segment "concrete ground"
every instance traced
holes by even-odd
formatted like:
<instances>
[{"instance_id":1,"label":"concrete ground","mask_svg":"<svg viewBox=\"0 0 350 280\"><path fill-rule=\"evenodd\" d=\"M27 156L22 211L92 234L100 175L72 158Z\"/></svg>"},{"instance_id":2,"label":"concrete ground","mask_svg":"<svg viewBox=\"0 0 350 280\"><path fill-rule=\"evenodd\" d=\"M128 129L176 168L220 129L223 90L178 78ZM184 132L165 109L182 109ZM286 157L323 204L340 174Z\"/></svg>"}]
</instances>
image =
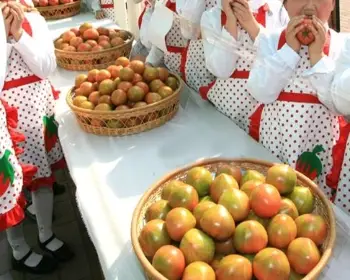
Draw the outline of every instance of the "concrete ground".
<instances>
[{"instance_id":1,"label":"concrete ground","mask_svg":"<svg viewBox=\"0 0 350 280\"><path fill-rule=\"evenodd\" d=\"M66 192L62 195L55 198L54 210L55 218L53 228L56 235L61 239L68 243L76 254L75 258L70 262L60 265L59 269L52 274L42 276L13 272L14 278L16 280L100 280L104 279L95 250L90 240L77 208L75 198L75 185L66 171L59 179L59 183L66 185ZM27 241L38 251L41 252L37 245L37 227L35 223L27 219L24 224L24 230L27 237Z\"/></svg>"}]
</instances>

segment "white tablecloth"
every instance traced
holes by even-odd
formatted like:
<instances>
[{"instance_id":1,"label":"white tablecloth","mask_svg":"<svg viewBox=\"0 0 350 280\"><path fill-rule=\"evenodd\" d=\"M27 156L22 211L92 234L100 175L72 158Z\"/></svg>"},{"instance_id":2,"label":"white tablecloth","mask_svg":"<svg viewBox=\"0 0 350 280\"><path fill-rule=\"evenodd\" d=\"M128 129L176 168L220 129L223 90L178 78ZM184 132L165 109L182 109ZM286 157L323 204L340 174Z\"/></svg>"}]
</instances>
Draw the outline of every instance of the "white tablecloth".
<instances>
[{"instance_id":1,"label":"white tablecloth","mask_svg":"<svg viewBox=\"0 0 350 280\"><path fill-rule=\"evenodd\" d=\"M210 104L202 102L197 95L186 88L182 94L180 110L173 120L161 127L141 134L124 137L108 137L96 136L84 133L79 127L74 116L69 110L64 101L64 96L68 89L73 83L76 73L58 69L51 79L62 92L57 111L57 119L60 123L59 134L70 172L77 187L77 202L83 219L97 251L106 280L138 280L144 279L142 271L132 249L130 241L130 228L132 213L140 197L147 189L153 183L167 172L193 162L202 158L223 157L253 157L273 161L277 161L270 153L250 138L227 118L220 114ZM350 245L348 238L344 239L339 238L338 250L324 279L350 280ZM65 28L87 20L88 16L83 15L74 18L73 22L61 22L50 24L55 38ZM344 235L348 234L350 227L349 217L345 216L344 220L339 218L342 224ZM102 22L104 26L109 22Z\"/></svg>"}]
</instances>

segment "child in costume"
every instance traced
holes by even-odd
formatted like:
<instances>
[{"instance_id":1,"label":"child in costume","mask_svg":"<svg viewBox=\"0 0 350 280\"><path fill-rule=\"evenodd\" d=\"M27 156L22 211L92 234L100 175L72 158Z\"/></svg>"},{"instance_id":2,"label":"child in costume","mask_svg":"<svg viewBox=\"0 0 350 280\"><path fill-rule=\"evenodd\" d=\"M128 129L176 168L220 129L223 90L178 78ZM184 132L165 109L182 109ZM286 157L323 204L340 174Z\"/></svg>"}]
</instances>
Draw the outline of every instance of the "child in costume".
<instances>
[{"instance_id":1,"label":"child in costume","mask_svg":"<svg viewBox=\"0 0 350 280\"><path fill-rule=\"evenodd\" d=\"M55 103L55 95L47 78L56 68L53 44L45 20L37 12L24 13L22 5L11 0L7 5L11 8L12 13L16 15L9 28L7 41L8 59L5 81L1 91L0 97L18 110L19 120L18 128L25 134L24 153L18 158L21 162L35 166L39 169L29 187L32 192L32 199L35 209L39 232L39 244L41 248L59 261L65 261L71 259L73 254L65 243L55 237L52 230L53 195L52 186L54 180L51 169L53 156L61 152L57 136L52 134L53 118ZM26 263L20 258L14 254L15 259L22 269L28 269ZM16 234L8 237L10 244ZM48 153L52 151L52 156L48 157Z\"/></svg>"},{"instance_id":2,"label":"child in costume","mask_svg":"<svg viewBox=\"0 0 350 280\"><path fill-rule=\"evenodd\" d=\"M207 69L218 79L208 85L200 89L201 96L205 99L209 99L219 111L229 117L243 130L248 131L249 117L259 103L252 97L247 89L247 82L251 68L256 56L256 50L260 40L261 34L265 32L265 29L281 29L288 21L288 15L279 0L222 0L217 6L203 14L201 22L202 32L202 36L204 39L204 50Z\"/></svg>"},{"instance_id":3,"label":"child in costume","mask_svg":"<svg viewBox=\"0 0 350 280\"><path fill-rule=\"evenodd\" d=\"M23 184L29 184L37 171L35 166L19 164L17 157L24 151L20 147L20 142L24 141L24 136L15 130L18 122L18 117L16 108L9 106L4 100L0 99L0 201L0 280L12 280L10 272L12 266L8 262L9 257L8 244L6 238L6 232L11 246L13 250L13 268L16 269L26 267L29 272L42 274L52 272L57 267L57 261L52 258L34 253L26 242L24 238L22 227L22 222L24 218L24 212L25 200L22 194L22 188ZM0 1L0 48L5 51L0 52L0 89L3 87L5 78L9 52L11 50L7 48L7 35L15 16L14 11L13 13L11 7L12 6Z\"/></svg>"},{"instance_id":4,"label":"child in costume","mask_svg":"<svg viewBox=\"0 0 350 280\"><path fill-rule=\"evenodd\" d=\"M328 19L334 7L334 0L311 1L307 0L285 0L284 4L291 19L287 27L280 31L275 31L260 38L257 59L251 72L248 83L248 90L255 99L262 103L250 117L250 135L265 146L282 161L292 166L316 182L330 199L333 194L332 189L327 186L326 176L331 170L339 155L331 153L341 134L340 118L330 94L332 81L335 73L335 62L339 56L344 37L328 27ZM310 43L306 42L302 44L302 35L309 31L316 39ZM305 20L306 15L311 18L309 23Z\"/></svg>"},{"instance_id":5,"label":"child in costume","mask_svg":"<svg viewBox=\"0 0 350 280\"><path fill-rule=\"evenodd\" d=\"M83 3L86 9L94 13L96 19L102 19L106 17L111 19L111 20L115 21L114 7L114 3L113 0L84 0Z\"/></svg>"}]
</instances>

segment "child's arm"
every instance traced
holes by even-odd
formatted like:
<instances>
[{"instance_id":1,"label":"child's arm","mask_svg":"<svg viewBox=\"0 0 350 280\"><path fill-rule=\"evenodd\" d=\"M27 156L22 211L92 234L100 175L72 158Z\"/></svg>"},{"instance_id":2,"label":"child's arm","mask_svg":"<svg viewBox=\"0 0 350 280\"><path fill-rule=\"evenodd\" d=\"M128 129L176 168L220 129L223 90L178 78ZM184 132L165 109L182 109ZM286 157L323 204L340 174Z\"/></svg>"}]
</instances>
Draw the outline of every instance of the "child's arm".
<instances>
[{"instance_id":1,"label":"child's arm","mask_svg":"<svg viewBox=\"0 0 350 280\"><path fill-rule=\"evenodd\" d=\"M52 39L46 22L43 17L36 13L27 13L26 16L30 22L32 26L33 33L32 37L23 31L22 35L18 41L13 44L13 46L22 56L24 60L33 73L39 77L44 79L48 77L56 68L56 60L54 52L54 47Z\"/></svg>"},{"instance_id":2,"label":"child's arm","mask_svg":"<svg viewBox=\"0 0 350 280\"><path fill-rule=\"evenodd\" d=\"M260 102L265 103L271 103L275 101L284 87L285 87L292 76L299 61L300 57L293 49L286 44L279 50L277 50L277 42L281 32L270 34L264 31L260 36L257 56L249 77L248 84L248 90L253 97Z\"/></svg>"}]
</instances>

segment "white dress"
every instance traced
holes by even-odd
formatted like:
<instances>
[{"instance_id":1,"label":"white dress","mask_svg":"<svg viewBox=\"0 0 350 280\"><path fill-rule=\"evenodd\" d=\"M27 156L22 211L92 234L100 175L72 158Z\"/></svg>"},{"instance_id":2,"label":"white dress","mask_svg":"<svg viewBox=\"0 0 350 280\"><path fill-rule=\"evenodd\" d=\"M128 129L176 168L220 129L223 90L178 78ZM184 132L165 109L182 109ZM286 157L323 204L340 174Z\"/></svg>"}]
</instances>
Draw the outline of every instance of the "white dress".
<instances>
[{"instance_id":1,"label":"white dress","mask_svg":"<svg viewBox=\"0 0 350 280\"><path fill-rule=\"evenodd\" d=\"M185 49L182 57L181 64L180 68L183 80L187 83L187 85L197 91L198 91L200 87L208 84L214 80L214 76L206 67L204 54L203 39L199 37L195 37L195 35L201 35L199 34L192 34L197 31L197 26L200 32L200 20L203 12L211 9L217 5L217 0L204 0L204 4L202 0L194 0L192 4L194 6L193 10L200 14L200 18L194 20L195 15L190 15L186 18L191 18L191 24L186 25L186 30L181 29L182 33L185 38L190 40L187 45Z\"/></svg>"},{"instance_id":2,"label":"white dress","mask_svg":"<svg viewBox=\"0 0 350 280\"><path fill-rule=\"evenodd\" d=\"M202 35L204 39L204 49L207 69L218 79L207 86L201 88L200 92L203 98L210 100L218 110L233 120L239 127L247 132L248 130L249 117L259 103L248 93L246 85L250 70L256 55L256 48L259 43L260 34L266 31L262 27L260 33L253 43L248 33L238 25L238 39L236 40L225 28L226 20L226 16L221 9L221 4L213 9L204 13L201 21L202 31ZM258 22L267 29L280 29L288 23L288 16L280 1L276 0L251 0L249 4Z\"/></svg>"},{"instance_id":3,"label":"white dress","mask_svg":"<svg viewBox=\"0 0 350 280\"><path fill-rule=\"evenodd\" d=\"M56 69L56 64L53 45L47 25L43 17L36 13L25 13L26 19L23 25L24 32L20 40L16 42L12 39L7 43L8 53L9 54L5 82L0 95L9 105L17 108L19 116L18 129L25 134L26 139L23 146L24 152L19 159L23 163L33 165L37 167L38 171L30 185L30 189L34 191L39 187L45 186L50 187L54 181L52 173L52 165L59 165L64 160L62 151L58 139L57 130L57 126L54 120L55 102L56 95L53 91L50 83L46 78Z\"/></svg>"},{"instance_id":4,"label":"white dress","mask_svg":"<svg viewBox=\"0 0 350 280\"><path fill-rule=\"evenodd\" d=\"M267 148L281 160L295 168L316 182L326 195L330 198L335 194L327 184L326 176L331 171L335 161L332 151L339 138L340 118L336 112L334 104L329 94L334 74L334 65L339 55L342 43L343 36L329 29L324 50L325 56L315 65L311 68L307 46L302 46L298 55L286 43L285 31L272 33L268 36L261 36L257 59L251 71L248 83L248 90L254 98L265 105L260 105L250 118L250 135Z\"/></svg>"}]
</instances>

